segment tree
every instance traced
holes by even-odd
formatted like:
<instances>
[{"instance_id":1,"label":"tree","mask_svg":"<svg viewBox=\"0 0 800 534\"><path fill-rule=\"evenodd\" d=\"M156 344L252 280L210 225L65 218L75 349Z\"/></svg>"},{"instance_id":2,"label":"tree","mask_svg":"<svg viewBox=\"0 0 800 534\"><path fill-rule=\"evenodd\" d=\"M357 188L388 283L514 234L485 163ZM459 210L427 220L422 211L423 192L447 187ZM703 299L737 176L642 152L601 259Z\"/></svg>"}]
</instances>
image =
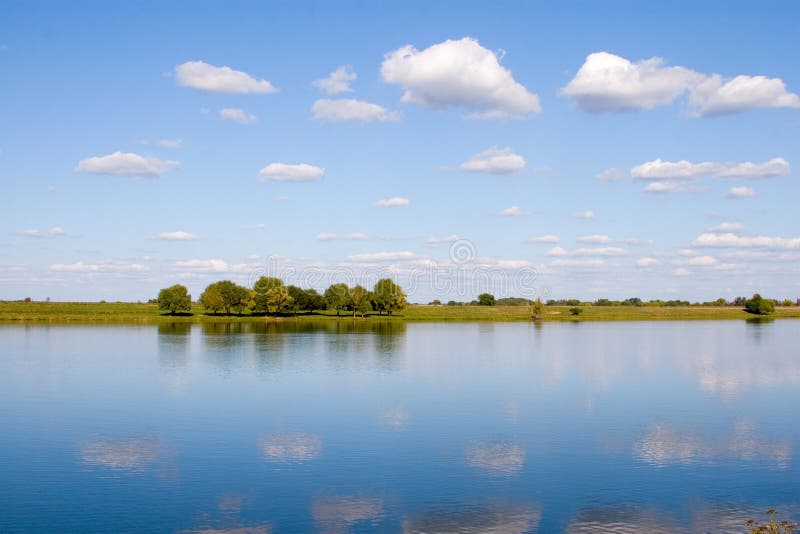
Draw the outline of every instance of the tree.
<instances>
[{"instance_id":1,"label":"tree","mask_svg":"<svg viewBox=\"0 0 800 534\"><path fill-rule=\"evenodd\" d=\"M221 292L216 282L208 286L201 295L199 301L206 311L213 313L217 313L225 308Z\"/></svg>"},{"instance_id":2,"label":"tree","mask_svg":"<svg viewBox=\"0 0 800 534\"><path fill-rule=\"evenodd\" d=\"M768 299L764 299L758 294L754 294L752 298L747 300L745 304L745 309L750 313L761 315L765 315L773 313L775 309L774 301Z\"/></svg>"},{"instance_id":3,"label":"tree","mask_svg":"<svg viewBox=\"0 0 800 534\"><path fill-rule=\"evenodd\" d=\"M582 308L578 307L571 307L569 310L570 314L573 316L579 316L582 312Z\"/></svg>"},{"instance_id":4,"label":"tree","mask_svg":"<svg viewBox=\"0 0 800 534\"><path fill-rule=\"evenodd\" d=\"M306 306L305 310L311 311L324 309L326 306L323 296L319 294L317 290L312 288L305 290Z\"/></svg>"},{"instance_id":5,"label":"tree","mask_svg":"<svg viewBox=\"0 0 800 534\"><path fill-rule=\"evenodd\" d=\"M537 298L534 302L531 309L532 313L532 319L537 321L541 319L543 312L544 306L540 298Z\"/></svg>"},{"instance_id":6,"label":"tree","mask_svg":"<svg viewBox=\"0 0 800 534\"><path fill-rule=\"evenodd\" d=\"M171 315L180 312L189 312L191 309L191 295L188 294L188 289L182 285L177 284L170 287L166 288L160 290L157 301L159 309L167 311Z\"/></svg>"},{"instance_id":7,"label":"tree","mask_svg":"<svg viewBox=\"0 0 800 534\"><path fill-rule=\"evenodd\" d=\"M269 311L270 306L274 311L275 314L279 313L284 309L292 304L294 300L285 286L281 285L280 286L276 286L268 290L265 296L266 303Z\"/></svg>"},{"instance_id":8,"label":"tree","mask_svg":"<svg viewBox=\"0 0 800 534\"><path fill-rule=\"evenodd\" d=\"M395 311L403 310L407 303L405 294L401 287L388 277L377 281L373 289L372 296L373 305L380 315L384 310L390 315Z\"/></svg>"},{"instance_id":9,"label":"tree","mask_svg":"<svg viewBox=\"0 0 800 534\"><path fill-rule=\"evenodd\" d=\"M338 317L340 315L340 311L346 307L348 303L349 288L343 283L338 283L336 284L332 284L324 293L324 300L328 309L335 309Z\"/></svg>"},{"instance_id":10,"label":"tree","mask_svg":"<svg viewBox=\"0 0 800 534\"><path fill-rule=\"evenodd\" d=\"M216 313L221 310L223 310L230 315L233 309L239 314L255 305L254 294L247 288L240 286L229 280L223 280L209 285L200 297L200 301L206 310Z\"/></svg>"},{"instance_id":11,"label":"tree","mask_svg":"<svg viewBox=\"0 0 800 534\"><path fill-rule=\"evenodd\" d=\"M359 313L363 316L372 307L370 302L371 296L370 292L360 285L357 285L348 291L347 307L353 312L353 318Z\"/></svg>"},{"instance_id":12,"label":"tree","mask_svg":"<svg viewBox=\"0 0 800 534\"><path fill-rule=\"evenodd\" d=\"M281 287L284 287L284 282L279 278L262 276L254 283L253 290L255 293L255 311L267 313L274 304L268 296L271 290Z\"/></svg>"},{"instance_id":13,"label":"tree","mask_svg":"<svg viewBox=\"0 0 800 534\"><path fill-rule=\"evenodd\" d=\"M485 306L494 306L496 302L495 297L491 294L487 293L483 293L478 296L478 305Z\"/></svg>"}]
</instances>

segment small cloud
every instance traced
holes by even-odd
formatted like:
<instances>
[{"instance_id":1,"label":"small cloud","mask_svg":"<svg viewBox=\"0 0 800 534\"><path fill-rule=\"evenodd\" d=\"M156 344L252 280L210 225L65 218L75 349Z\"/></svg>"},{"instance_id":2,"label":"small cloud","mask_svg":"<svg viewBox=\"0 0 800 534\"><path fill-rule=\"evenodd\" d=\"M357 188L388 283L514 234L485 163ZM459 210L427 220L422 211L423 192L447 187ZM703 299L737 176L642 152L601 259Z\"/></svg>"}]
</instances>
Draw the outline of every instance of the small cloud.
<instances>
[{"instance_id":1,"label":"small cloud","mask_svg":"<svg viewBox=\"0 0 800 534\"><path fill-rule=\"evenodd\" d=\"M240 108L221 108L218 113L221 119L236 122L242 124L252 124L257 122L258 118L254 114L249 114Z\"/></svg>"},{"instance_id":2,"label":"small cloud","mask_svg":"<svg viewBox=\"0 0 800 534\"><path fill-rule=\"evenodd\" d=\"M731 199L746 198L754 197L758 194L754 189L749 187L742 186L740 187L733 187L729 189L726 196Z\"/></svg>"},{"instance_id":3,"label":"small cloud","mask_svg":"<svg viewBox=\"0 0 800 534\"><path fill-rule=\"evenodd\" d=\"M653 244L653 240L644 239L638 238L627 238L623 241L627 244L633 246L644 246Z\"/></svg>"},{"instance_id":4,"label":"small cloud","mask_svg":"<svg viewBox=\"0 0 800 534\"><path fill-rule=\"evenodd\" d=\"M560 240L557 236L551 235L545 235L542 236L530 238L525 242L533 244L556 244L560 242Z\"/></svg>"},{"instance_id":5,"label":"small cloud","mask_svg":"<svg viewBox=\"0 0 800 534\"><path fill-rule=\"evenodd\" d=\"M175 78L178 85L192 88L198 90L209 92L237 94L246 94L255 93L266 94L278 92L277 90L269 81L256 78L247 73L225 66L219 67L208 64L202 61L190 61L175 67Z\"/></svg>"},{"instance_id":6,"label":"small cloud","mask_svg":"<svg viewBox=\"0 0 800 534\"><path fill-rule=\"evenodd\" d=\"M57 190L56 186L52 185L49 185L47 188L47 192L51 193L57 191Z\"/></svg>"},{"instance_id":7,"label":"small cloud","mask_svg":"<svg viewBox=\"0 0 800 534\"><path fill-rule=\"evenodd\" d=\"M318 99L313 105L312 110L315 120L331 122L356 121L365 122L384 122L398 120L401 115L395 111L390 111L380 105L354 99Z\"/></svg>"},{"instance_id":8,"label":"small cloud","mask_svg":"<svg viewBox=\"0 0 800 534\"><path fill-rule=\"evenodd\" d=\"M316 80L311 84L327 94L334 95L347 92L354 92L350 85L358 76L350 65L346 65L339 67L328 75L328 77Z\"/></svg>"},{"instance_id":9,"label":"small cloud","mask_svg":"<svg viewBox=\"0 0 800 534\"><path fill-rule=\"evenodd\" d=\"M727 222L723 222L713 227L708 229L709 232L725 233L729 232L734 233L740 232L744 230L744 225L740 223Z\"/></svg>"},{"instance_id":10,"label":"small cloud","mask_svg":"<svg viewBox=\"0 0 800 534\"><path fill-rule=\"evenodd\" d=\"M259 177L261 181L277 181L300 182L306 182L316 180L324 175L326 169L319 167L303 163L297 164L271 163L259 171Z\"/></svg>"},{"instance_id":11,"label":"small cloud","mask_svg":"<svg viewBox=\"0 0 800 534\"><path fill-rule=\"evenodd\" d=\"M602 182L613 182L620 181L625 179L625 175L620 169L616 168L610 168L601 172L596 175L596 179Z\"/></svg>"},{"instance_id":12,"label":"small cloud","mask_svg":"<svg viewBox=\"0 0 800 534\"><path fill-rule=\"evenodd\" d=\"M399 252L389 252L367 253L351 255L346 258L347 261L358 262L396 261L416 259L417 255L409 251L401 251Z\"/></svg>"},{"instance_id":13,"label":"small cloud","mask_svg":"<svg viewBox=\"0 0 800 534\"><path fill-rule=\"evenodd\" d=\"M191 241L198 240L199 236L183 231L175 231L173 232L168 232L157 234L151 238L155 240L180 241Z\"/></svg>"},{"instance_id":14,"label":"small cloud","mask_svg":"<svg viewBox=\"0 0 800 534\"><path fill-rule=\"evenodd\" d=\"M680 267L673 270L671 274L675 276L687 276L691 274L691 272L684 268Z\"/></svg>"},{"instance_id":15,"label":"small cloud","mask_svg":"<svg viewBox=\"0 0 800 534\"><path fill-rule=\"evenodd\" d=\"M450 244L459 241L460 237L455 234L449 236L443 237L435 237L431 236L425 241L424 245L430 247L435 247L447 244Z\"/></svg>"},{"instance_id":16,"label":"small cloud","mask_svg":"<svg viewBox=\"0 0 800 534\"><path fill-rule=\"evenodd\" d=\"M125 153L118 151L105 156L92 157L81 160L75 168L75 172L106 175L117 175L135 177L158 177L179 167L179 161L165 161L154 157L144 156L134 153Z\"/></svg>"},{"instance_id":17,"label":"small cloud","mask_svg":"<svg viewBox=\"0 0 800 534\"><path fill-rule=\"evenodd\" d=\"M474 155L466 161L460 164L460 169L469 172L473 172L495 174L512 174L523 170L525 166L525 161L523 157L517 154L510 148L503 148L493 147Z\"/></svg>"},{"instance_id":18,"label":"small cloud","mask_svg":"<svg viewBox=\"0 0 800 534\"><path fill-rule=\"evenodd\" d=\"M410 205L410 201L408 198L400 197L393 197L389 198L381 199L374 203L374 206L381 207L406 207Z\"/></svg>"},{"instance_id":19,"label":"small cloud","mask_svg":"<svg viewBox=\"0 0 800 534\"><path fill-rule=\"evenodd\" d=\"M248 224L247 228L253 230L262 230L266 228L266 225L263 223L257 223L249 225Z\"/></svg>"},{"instance_id":20,"label":"small cloud","mask_svg":"<svg viewBox=\"0 0 800 534\"><path fill-rule=\"evenodd\" d=\"M598 257L621 256L627 255L628 251L626 249L619 247L588 247L580 248L570 251L560 247L555 247L548 251L546 256L591 256Z\"/></svg>"},{"instance_id":21,"label":"small cloud","mask_svg":"<svg viewBox=\"0 0 800 534\"><path fill-rule=\"evenodd\" d=\"M511 206L511 207L501 210L498 214L502 216L510 217L514 217L523 216L529 215L530 214L518 206Z\"/></svg>"},{"instance_id":22,"label":"small cloud","mask_svg":"<svg viewBox=\"0 0 800 534\"><path fill-rule=\"evenodd\" d=\"M345 235L342 239L354 241L368 240L370 237L369 235L362 233L352 233Z\"/></svg>"},{"instance_id":23,"label":"small cloud","mask_svg":"<svg viewBox=\"0 0 800 534\"><path fill-rule=\"evenodd\" d=\"M585 211L576 212L571 214L570 217L576 219L581 219L588 220L595 219L595 215L593 211L589 210Z\"/></svg>"},{"instance_id":24,"label":"small cloud","mask_svg":"<svg viewBox=\"0 0 800 534\"><path fill-rule=\"evenodd\" d=\"M596 235L589 235L580 237L575 240L579 243L586 244L608 244L613 243L613 239L606 235Z\"/></svg>"},{"instance_id":25,"label":"small cloud","mask_svg":"<svg viewBox=\"0 0 800 534\"><path fill-rule=\"evenodd\" d=\"M688 260L688 264L694 266L709 266L714 265L718 262L715 257L705 255L707 256L697 256L693 257Z\"/></svg>"},{"instance_id":26,"label":"small cloud","mask_svg":"<svg viewBox=\"0 0 800 534\"><path fill-rule=\"evenodd\" d=\"M644 268L655 266L660 264L660 261L655 258L649 257L641 257L636 262L636 266Z\"/></svg>"},{"instance_id":27,"label":"small cloud","mask_svg":"<svg viewBox=\"0 0 800 534\"><path fill-rule=\"evenodd\" d=\"M49 229L50 230L27 229L20 231L21 235L28 237L39 238L49 238L62 236L66 235L63 229L57 226Z\"/></svg>"},{"instance_id":28,"label":"small cloud","mask_svg":"<svg viewBox=\"0 0 800 534\"><path fill-rule=\"evenodd\" d=\"M179 149L184 147L182 139L159 139L156 143L159 147L171 149Z\"/></svg>"},{"instance_id":29,"label":"small cloud","mask_svg":"<svg viewBox=\"0 0 800 534\"><path fill-rule=\"evenodd\" d=\"M284 202L289 200L289 196L285 195L281 195L277 197L277 200L281 202Z\"/></svg>"},{"instance_id":30,"label":"small cloud","mask_svg":"<svg viewBox=\"0 0 800 534\"><path fill-rule=\"evenodd\" d=\"M337 235L334 233L320 233L316 235L315 239L318 241L332 241L336 239Z\"/></svg>"}]
</instances>

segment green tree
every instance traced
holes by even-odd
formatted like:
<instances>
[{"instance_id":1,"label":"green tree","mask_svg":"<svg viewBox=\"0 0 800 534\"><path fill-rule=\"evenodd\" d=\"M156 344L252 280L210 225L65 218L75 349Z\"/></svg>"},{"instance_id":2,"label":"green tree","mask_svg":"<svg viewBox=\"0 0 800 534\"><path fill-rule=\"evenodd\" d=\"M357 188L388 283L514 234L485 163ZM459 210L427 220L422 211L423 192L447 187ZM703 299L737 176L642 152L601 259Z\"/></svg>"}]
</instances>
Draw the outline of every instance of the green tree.
<instances>
[{"instance_id":1,"label":"green tree","mask_svg":"<svg viewBox=\"0 0 800 534\"><path fill-rule=\"evenodd\" d=\"M274 305L268 296L271 290L284 287L284 282L279 278L262 276L254 283L253 290L255 293L255 305L254 309L259 312L268 313Z\"/></svg>"},{"instance_id":2,"label":"green tree","mask_svg":"<svg viewBox=\"0 0 800 534\"><path fill-rule=\"evenodd\" d=\"M494 306L496 302L495 297L491 294L487 293L483 293L478 296L478 305L485 306Z\"/></svg>"},{"instance_id":3,"label":"green tree","mask_svg":"<svg viewBox=\"0 0 800 534\"><path fill-rule=\"evenodd\" d=\"M324 309L326 305L325 301L322 295L320 295L316 289L313 288L305 290L306 298L306 308L308 311L312 311Z\"/></svg>"},{"instance_id":4,"label":"green tree","mask_svg":"<svg viewBox=\"0 0 800 534\"><path fill-rule=\"evenodd\" d=\"M371 296L370 292L360 285L357 285L348 291L347 307L353 312L353 317L360 313L362 316L372 308L370 300Z\"/></svg>"},{"instance_id":5,"label":"green tree","mask_svg":"<svg viewBox=\"0 0 800 534\"><path fill-rule=\"evenodd\" d=\"M579 316L582 312L582 308L578 307L571 307L569 310L570 314L573 316Z\"/></svg>"},{"instance_id":6,"label":"green tree","mask_svg":"<svg viewBox=\"0 0 800 534\"><path fill-rule=\"evenodd\" d=\"M384 311L390 315L395 311L399 311L405 308L407 304L405 293L399 285L389 278L378 280L374 286L372 294L372 299L373 305L380 315Z\"/></svg>"},{"instance_id":7,"label":"green tree","mask_svg":"<svg viewBox=\"0 0 800 534\"><path fill-rule=\"evenodd\" d=\"M160 290L157 301L160 310L164 310L173 315L179 312L189 312L191 309L191 295L188 294L188 289L182 285L177 284L170 287L166 288Z\"/></svg>"},{"instance_id":8,"label":"green tree","mask_svg":"<svg viewBox=\"0 0 800 534\"><path fill-rule=\"evenodd\" d=\"M273 287L267 291L265 298L268 309L272 308L276 314L288 307L291 306L294 300L285 286L281 285Z\"/></svg>"},{"instance_id":9,"label":"green tree","mask_svg":"<svg viewBox=\"0 0 800 534\"><path fill-rule=\"evenodd\" d=\"M340 315L340 311L346 307L348 303L349 289L345 283L336 283L329 286L324 293L324 300L327 308L336 310L338 316Z\"/></svg>"},{"instance_id":10,"label":"green tree","mask_svg":"<svg viewBox=\"0 0 800 534\"><path fill-rule=\"evenodd\" d=\"M204 290L199 299L200 304L204 307L207 312L217 313L221 311L225 308L224 303L220 289L217 283L212 283Z\"/></svg>"},{"instance_id":11,"label":"green tree","mask_svg":"<svg viewBox=\"0 0 800 534\"><path fill-rule=\"evenodd\" d=\"M765 315L773 313L775 309L774 301L768 299L764 299L758 294L754 294L752 298L747 300L745 304L745 309L750 313L761 315Z\"/></svg>"},{"instance_id":12,"label":"green tree","mask_svg":"<svg viewBox=\"0 0 800 534\"><path fill-rule=\"evenodd\" d=\"M206 310L216 313L223 310L230 315L233 310L240 315L243 311L251 309L254 304L254 295L250 290L229 280L223 280L209 285L200 297L200 302Z\"/></svg>"},{"instance_id":13,"label":"green tree","mask_svg":"<svg viewBox=\"0 0 800 534\"><path fill-rule=\"evenodd\" d=\"M532 313L532 319L537 320L537 321L541 319L543 315L544 310L544 306L540 298L537 298L532 305L531 311Z\"/></svg>"}]
</instances>

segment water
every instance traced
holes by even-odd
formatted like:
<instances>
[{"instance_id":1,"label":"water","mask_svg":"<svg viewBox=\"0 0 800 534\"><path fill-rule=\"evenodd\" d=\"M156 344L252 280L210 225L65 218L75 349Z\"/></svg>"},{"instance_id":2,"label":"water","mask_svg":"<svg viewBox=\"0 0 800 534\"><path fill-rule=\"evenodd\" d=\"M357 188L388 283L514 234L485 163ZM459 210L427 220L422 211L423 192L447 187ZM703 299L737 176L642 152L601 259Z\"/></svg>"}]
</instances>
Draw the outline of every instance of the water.
<instances>
[{"instance_id":1,"label":"water","mask_svg":"<svg viewBox=\"0 0 800 534\"><path fill-rule=\"evenodd\" d=\"M0 531L96 532L503 532L742 532L745 520L773 506L797 518L800 508L799 462L800 357L797 322L650 322L550 324L507 323L411 324L344 320L313 324L230 324L141 326L2 326L0 335Z\"/></svg>"}]
</instances>

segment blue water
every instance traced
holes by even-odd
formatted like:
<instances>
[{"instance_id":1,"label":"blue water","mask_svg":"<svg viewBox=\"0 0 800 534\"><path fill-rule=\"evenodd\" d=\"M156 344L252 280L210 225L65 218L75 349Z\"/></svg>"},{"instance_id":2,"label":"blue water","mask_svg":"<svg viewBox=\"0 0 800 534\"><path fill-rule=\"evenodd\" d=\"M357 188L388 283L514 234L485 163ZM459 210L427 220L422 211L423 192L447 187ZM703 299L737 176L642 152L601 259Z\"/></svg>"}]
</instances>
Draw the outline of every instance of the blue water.
<instances>
[{"instance_id":1,"label":"blue water","mask_svg":"<svg viewBox=\"0 0 800 534\"><path fill-rule=\"evenodd\" d=\"M129 326L0 326L0 532L89 532L744 532L746 519L773 507L797 519L800 511L800 415L800 322L645 322L549 324L506 323L410 324L346 319L315 324L241 324Z\"/></svg>"}]
</instances>

